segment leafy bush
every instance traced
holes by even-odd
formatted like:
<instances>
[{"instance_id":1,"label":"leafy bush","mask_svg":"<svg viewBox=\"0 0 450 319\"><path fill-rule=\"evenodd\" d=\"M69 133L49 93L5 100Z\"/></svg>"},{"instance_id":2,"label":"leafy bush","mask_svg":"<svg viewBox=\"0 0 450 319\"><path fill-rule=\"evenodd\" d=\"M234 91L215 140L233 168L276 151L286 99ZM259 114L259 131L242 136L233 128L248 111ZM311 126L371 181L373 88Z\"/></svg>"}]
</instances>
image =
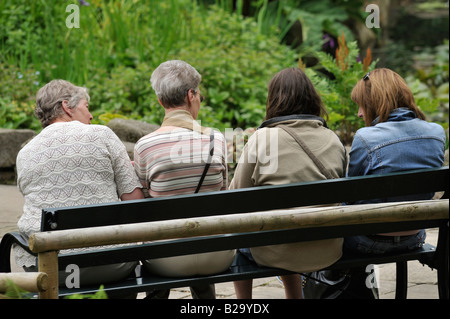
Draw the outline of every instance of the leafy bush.
<instances>
[{"instance_id":1,"label":"leafy bush","mask_svg":"<svg viewBox=\"0 0 450 319\"><path fill-rule=\"evenodd\" d=\"M52 79L61 78L88 88L91 96L91 109L95 118L94 123L104 123L117 116L143 120L157 124L162 121L164 113L149 83L150 74L162 62L169 59L183 59L197 68L202 75L202 93L207 98L200 116L202 124L222 129L226 127L245 127L258 125L264 117L267 84L271 77L282 68L295 65L296 57L294 52L280 43L275 35L261 35L256 22L212 6L207 8L200 6L194 0L170 1L105 1L91 0L89 6L80 6L80 29L70 29L65 26L67 14L65 10L70 1L48 2L20 0L16 1L6 0L1 3L0 21L9 21L1 26L0 53L14 69L3 71L14 77L21 72L26 83L20 84L17 79L7 82L1 90L2 96L8 97L2 103L18 103L34 100L37 89ZM15 110L11 104L7 111ZM26 122L19 120L21 127Z\"/></svg>"},{"instance_id":2,"label":"leafy bush","mask_svg":"<svg viewBox=\"0 0 450 319\"><path fill-rule=\"evenodd\" d=\"M39 120L34 115L34 95L39 87L39 72L32 69L28 69L21 71L17 67L0 64L0 127L12 129L28 129L39 130L41 126Z\"/></svg>"},{"instance_id":3,"label":"leafy bush","mask_svg":"<svg viewBox=\"0 0 450 319\"><path fill-rule=\"evenodd\" d=\"M423 88L418 90L421 98L428 99L433 99L440 104L439 106L448 113L449 105L449 41L445 40L443 44L438 46L431 50L424 50L421 54L416 57L416 65L417 65L415 74L409 78L409 81L416 83L418 82L417 86ZM433 111L433 109L427 111Z\"/></svg>"},{"instance_id":4,"label":"leafy bush","mask_svg":"<svg viewBox=\"0 0 450 319\"><path fill-rule=\"evenodd\" d=\"M363 126L364 122L357 117L358 107L351 99L351 91L358 81L369 71L375 68L377 61L372 61L370 49L367 51L366 56L362 62L359 61L359 51L356 42L346 42L344 33L338 39L339 46L336 52L336 58L323 52L318 52L317 56L319 63L315 68L306 68L305 71L312 81L320 94L329 114L328 126L338 134L344 144L350 145L356 130Z\"/></svg>"},{"instance_id":5,"label":"leafy bush","mask_svg":"<svg viewBox=\"0 0 450 319\"><path fill-rule=\"evenodd\" d=\"M407 81L415 96L416 102L426 114L430 120L440 124L446 129L447 135L447 148L448 146L449 112L449 41L445 40L443 44L429 50L424 50L421 54L416 57L416 68L414 73L406 78Z\"/></svg>"},{"instance_id":6,"label":"leafy bush","mask_svg":"<svg viewBox=\"0 0 450 319\"><path fill-rule=\"evenodd\" d=\"M201 92L206 98L199 116L203 125L210 126L223 130L228 127L253 127L259 125L264 116L268 81L279 69L295 65L296 55L294 51L279 43L278 38L259 34L256 22L225 11L213 5L207 11L193 10L188 20L191 26L189 40L181 38L179 43L169 50L165 59L182 59L193 65L202 75ZM93 115L98 123L105 123L110 119L119 115L158 124L163 120L164 112L150 86L149 79L152 72L163 60L159 61L142 61L137 58L138 62L131 66L119 65L108 71L101 69L96 70L86 83L91 95Z\"/></svg>"},{"instance_id":7,"label":"leafy bush","mask_svg":"<svg viewBox=\"0 0 450 319\"><path fill-rule=\"evenodd\" d=\"M99 290L96 292L92 294L75 294L64 297L64 299L71 299L69 300L76 299L108 299L108 297L105 291L104 290L104 286L102 285L100 285Z\"/></svg>"},{"instance_id":8,"label":"leafy bush","mask_svg":"<svg viewBox=\"0 0 450 319\"><path fill-rule=\"evenodd\" d=\"M185 46L178 52L170 57L186 60L197 68L202 75L202 93L206 98L206 104L199 116L202 122L220 129L227 128L245 128L258 126L264 118L268 83L275 73L286 67L295 66L297 58L295 52L285 46L281 45L276 37L265 36L258 32L257 24L253 20L230 14L216 7L212 7L207 17L194 17L193 23L199 27L196 32L200 34L196 41Z\"/></svg>"},{"instance_id":9,"label":"leafy bush","mask_svg":"<svg viewBox=\"0 0 450 319\"><path fill-rule=\"evenodd\" d=\"M306 48L314 47L319 66L305 69L319 91L330 114L329 126L339 133L345 143L350 143L353 134L363 123L357 116L357 107L350 99L350 91L366 70L376 67L368 58L365 64L357 61L359 51L355 42L346 43L344 38L340 38L341 53L336 58L319 51L323 42L322 37L323 29L333 35L343 31L348 39L349 31L343 26L343 17L359 16L358 0L341 0L301 1L305 5L298 9L299 0L279 1L257 1L257 18L246 18L225 9L230 1L211 1L222 5L204 7L194 0L142 0L138 1L118 0L89 0L90 6L80 6L80 28L68 29L65 24L68 14L65 10L69 3L80 4L78 0L39 1L17 0L1 0L0 6L0 127L41 129L33 114L35 95L40 86L56 78L62 78L89 89L94 123L105 124L114 117L125 117L157 124L161 123L164 113L149 83L150 74L162 62L169 59L182 59L193 65L202 75L201 92L206 98L199 116L201 124L223 130L227 128L249 128L258 126L264 117L268 83L274 74L284 68L296 65L298 58L296 52L280 43L288 25L298 20L303 22L303 32L307 35ZM435 105L448 106L448 42L447 57L433 67L415 75L419 82L411 81L414 92L422 100L420 106L432 112ZM274 13L278 16L278 26L285 29L279 31L271 25ZM325 6L334 7L326 12L319 10ZM324 76L320 69L325 70L328 76Z\"/></svg>"},{"instance_id":10,"label":"leafy bush","mask_svg":"<svg viewBox=\"0 0 450 319\"><path fill-rule=\"evenodd\" d=\"M339 135L344 144L350 145L355 131L365 125L363 121L357 117L358 107L351 99L351 91L358 81L369 71L374 69L378 61L372 61L372 56L369 48L364 59L360 62L360 54L356 42L346 42L344 33L338 38L339 46L336 52L336 58L324 52L318 52L317 57L319 61L318 65L312 68L306 68L305 71L311 79L318 90L329 113L328 126ZM448 73L448 44L438 47L434 56L434 63L429 68L418 70L415 77L409 76L405 79L413 93L416 103L422 111L429 115L433 115L431 120L440 124L448 130ZM304 67L300 59L300 67Z\"/></svg>"},{"instance_id":11,"label":"leafy bush","mask_svg":"<svg viewBox=\"0 0 450 319\"><path fill-rule=\"evenodd\" d=\"M16 284L11 280L6 280L6 290L4 294L0 294L0 300L3 299L29 299L31 298L31 294L27 291L23 289Z\"/></svg>"}]
</instances>

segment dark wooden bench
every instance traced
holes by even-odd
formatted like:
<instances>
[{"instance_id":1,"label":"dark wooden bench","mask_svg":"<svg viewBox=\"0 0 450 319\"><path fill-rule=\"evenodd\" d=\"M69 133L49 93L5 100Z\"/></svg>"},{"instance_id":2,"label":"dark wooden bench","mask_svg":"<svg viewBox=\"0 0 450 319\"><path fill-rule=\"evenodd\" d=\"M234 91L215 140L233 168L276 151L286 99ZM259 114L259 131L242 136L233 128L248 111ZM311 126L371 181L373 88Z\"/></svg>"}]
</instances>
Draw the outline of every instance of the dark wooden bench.
<instances>
[{"instance_id":1,"label":"dark wooden bench","mask_svg":"<svg viewBox=\"0 0 450 319\"><path fill-rule=\"evenodd\" d=\"M396 298L407 298L407 260L417 260L437 270L439 297L448 299L449 266L448 209L449 167L381 175L349 178L275 186L270 186L179 196L65 208L45 209L42 214L42 232L53 234L67 230L140 223L152 223L169 220L199 219L224 215L230 216L241 213L250 213L314 205L320 205L368 199L436 192L444 192L443 200L429 200L430 206L444 203L447 213L435 218L425 214L423 218L410 218L407 210L401 217L359 222L317 225L305 227L214 234L135 245L92 252L76 253L58 256L57 263L60 270L65 270L67 265L75 264L81 267L205 252L247 247L332 238L424 228L439 228L439 237L437 247L427 244L423 248L409 253L375 256L355 256L345 255L328 269L339 269L359 267L371 264L397 263L397 283ZM140 277L132 278L113 284L104 285L104 289L109 296L162 289L266 277L288 274L285 270L258 266L237 254L235 261L228 271L216 275L181 278L166 278L144 273ZM29 250L29 242L15 232L4 235L0 249L0 272L10 272L9 255L11 244L16 243ZM59 289L59 297L77 293L92 293L98 290L98 286L76 289Z\"/></svg>"}]
</instances>

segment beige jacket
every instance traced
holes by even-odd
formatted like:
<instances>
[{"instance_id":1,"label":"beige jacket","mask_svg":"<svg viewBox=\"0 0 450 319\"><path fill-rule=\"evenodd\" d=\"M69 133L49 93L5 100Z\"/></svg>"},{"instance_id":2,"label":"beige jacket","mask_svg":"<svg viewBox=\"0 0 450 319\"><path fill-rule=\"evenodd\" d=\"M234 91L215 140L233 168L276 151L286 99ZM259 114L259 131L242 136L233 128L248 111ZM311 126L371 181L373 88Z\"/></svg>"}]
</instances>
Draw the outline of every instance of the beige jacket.
<instances>
[{"instance_id":1,"label":"beige jacket","mask_svg":"<svg viewBox=\"0 0 450 319\"><path fill-rule=\"evenodd\" d=\"M324 126L325 122L321 118L308 116L306 120L299 115L297 119L289 119L285 117L267 122L251 136L243 151L234 174L230 189L244 188L267 185L278 185L327 179L294 139L285 131L277 126L281 124L286 125L293 129L314 154L323 164L334 178L344 177L346 168L346 150L335 133ZM299 272L310 272L329 266L342 256L342 238L308 242L297 243L251 248L252 254L258 264L286 269ZM299 196L307 196L307 194L299 194Z\"/></svg>"}]
</instances>

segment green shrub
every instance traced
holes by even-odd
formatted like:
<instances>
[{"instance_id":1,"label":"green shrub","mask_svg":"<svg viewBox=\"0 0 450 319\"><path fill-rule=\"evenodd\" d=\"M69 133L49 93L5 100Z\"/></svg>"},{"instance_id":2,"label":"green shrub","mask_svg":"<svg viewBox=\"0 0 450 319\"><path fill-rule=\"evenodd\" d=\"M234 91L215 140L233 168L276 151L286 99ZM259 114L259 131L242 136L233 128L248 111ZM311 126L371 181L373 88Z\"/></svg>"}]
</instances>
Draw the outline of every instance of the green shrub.
<instances>
[{"instance_id":1,"label":"green shrub","mask_svg":"<svg viewBox=\"0 0 450 319\"><path fill-rule=\"evenodd\" d=\"M22 126L35 120L21 118L25 114L32 116L30 112L15 109L24 102L34 100L38 88L53 79L60 78L88 88L91 96L91 109L95 118L93 122L105 124L109 119L120 116L142 120L158 124L162 121L164 112L150 86L149 79L152 72L160 63L168 59L184 59L199 70L203 77L202 92L207 98L200 116L202 124L219 128L257 126L261 121L265 112L266 86L271 77L282 68L295 64L296 58L294 52L280 44L277 37L261 35L255 22L215 7L205 9L192 0L172 1L132 1L120 0L108 1L90 0L90 6L80 6L80 28L68 29L65 24L68 15L65 11L67 5L78 1L55 1L50 3L45 1L5 0L0 5L0 57L8 63L8 68L2 65L1 93L4 112L20 113L9 117L18 123L1 124L4 126ZM16 78L18 74L24 76L20 79Z\"/></svg>"},{"instance_id":2,"label":"green shrub","mask_svg":"<svg viewBox=\"0 0 450 319\"><path fill-rule=\"evenodd\" d=\"M245 128L258 126L264 117L268 82L274 74L283 68L296 65L296 53L280 43L276 37L265 36L258 33L257 25L253 20L240 17L213 6L208 11L194 10L189 18L191 26L189 41L183 39L168 52L166 59L182 59L193 65L202 75L201 92L206 98L199 116L202 125L214 127L221 130L226 128L239 127ZM91 97L91 107L96 123L105 123L110 119L119 115L152 123L160 124L164 116L164 112L151 88L149 80L152 72L163 60L154 64L150 61L140 61L132 66L120 65L109 70L97 69L87 81L86 85L89 89Z\"/></svg>"},{"instance_id":3,"label":"green shrub","mask_svg":"<svg viewBox=\"0 0 450 319\"><path fill-rule=\"evenodd\" d=\"M364 122L357 117L358 107L351 99L351 91L358 81L369 71L376 67L377 61L372 61L371 53L369 49L363 61L359 62L360 54L356 42L346 42L344 34L338 39L339 45L335 58L323 52L318 52L317 57L319 61L319 65L313 68L306 68L305 71L312 80L318 90L329 113L328 126L339 135L344 144L350 145L354 134L358 129L364 126ZM422 111L428 115L432 115L432 120L440 124L448 130L448 46L437 47L435 63L428 69L419 70L415 77L407 76L406 80L413 93L416 103ZM326 77L322 71L321 67L329 73ZM442 112L447 112L447 116L442 116Z\"/></svg>"},{"instance_id":4,"label":"green shrub","mask_svg":"<svg viewBox=\"0 0 450 319\"><path fill-rule=\"evenodd\" d=\"M66 27L66 6L71 3L80 4L75 0L36 1L22 0L1 0L0 8L0 127L41 129L33 114L34 98L39 87L53 79L62 78L89 89L94 123L105 124L114 117L124 117L160 124L165 114L149 84L151 72L162 62L169 59L182 59L193 65L202 75L201 92L206 98L199 116L202 125L214 127L223 131L227 128L247 128L259 126L264 117L268 83L276 72L297 64L297 53L279 42L283 32L270 26L269 1L258 1L262 8L255 20L224 9L230 1L214 1L223 5L202 7L196 0L142 0L138 1L118 0L89 0L90 6L80 6L80 29ZM320 93L329 112L329 127L339 133L344 142L350 143L353 133L364 124L357 116L357 107L350 99L350 91L366 71L375 67L375 62L364 65L357 61L359 51L355 42L341 43L342 49L347 48L348 52L336 59L318 50L316 56L320 62L318 67L305 69ZM423 110L433 113L437 105L448 113L448 43L435 53L437 64L414 76L420 81L409 80ZM278 17L289 15L288 22L300 19L306 28L315 27L309 31L309 45L322 45L319 28L335 34L342 23L340 7L323 14L318 8L329 5L329 0L307 2L300 14L293 0L284 7L278 0L275 12ZM348 15L358 15L359 11L351 13L358 0L339 2ZM319 67L326 70L332 77L327 77L318 71ZM302 11L322 15L318 20Z\"/></svg>"},{"instance_id":5,"label":"green shrub","mask_svg":"<svg viewBox=\"0 0 450 319\"><path fill-rule=\"evenodd\" d=\"M39 87L39 72L30 68L20 71L18 67L0 64L0 127L12 129L27 129L40 130L41 126L40 122L34 115L35 95Z\"/></svg>"},{"instance_id":6,"label":"green shrub","mask_svg":"<svg viewBox=\"0 0 450 319\"><path fill-rule=\"evenodd\" d=\"M280 44L276 37L265 36L259 33L256 22L224 11L216 7L212 7L206 17L197 16L193 18L194 24L198 26L197 32L198 38L193 42L185 46L170 57L185 60L197 68L202 75L202 93L206 98L206 104L199 116L202 123L221 129L226 127L233 128L239 127L243 128L259 126L264 117L268 83L275 73L286 67L296 66L297 54L287 47Z\"/></svg>"},{"instance_id":7,"label":"green shrub","mask_svg":"<svg viewBox=\"0 0 450 319\"><path fill-rule=\"evenodd\" d=\"M344 144L350 145L354 134L360 127L364 126L364 122L357 117L358 107L351 99L351 91L358 81L369 71L375 68L376 61L372 62L370 49L369 49L363 62L359 62L359 49L355 41L347 43L343 34L338 40L339 46L336 52L336 58L323 52L318 52L319 65L314 68L306 68L305 71L312 81L320 94L329 114L328 126L338 134ZM329 75L325 76L323 72L316 70L318 67L327 71Z\"/></svg>"}]
</instances>

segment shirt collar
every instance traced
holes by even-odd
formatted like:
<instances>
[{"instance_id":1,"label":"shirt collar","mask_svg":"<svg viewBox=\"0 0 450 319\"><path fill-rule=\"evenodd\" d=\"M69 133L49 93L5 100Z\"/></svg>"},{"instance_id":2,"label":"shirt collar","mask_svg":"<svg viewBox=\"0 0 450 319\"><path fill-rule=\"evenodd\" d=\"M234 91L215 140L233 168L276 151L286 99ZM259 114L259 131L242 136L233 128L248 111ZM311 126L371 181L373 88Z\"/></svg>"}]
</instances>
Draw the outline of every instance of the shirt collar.
<instances>
[{"instance_id":1,"label":"shirt collar","mask_svg":"<svg viewBox=\"0 0 450 319\"><path fill-rule=\"evenodd\" d=\"M207 129L203 127L194 119L189 111L181 109L177 109L166 113L163 122L160 126L173 126L185 128L190 130L204 134Z\"/></svg>"}]
</instances>

